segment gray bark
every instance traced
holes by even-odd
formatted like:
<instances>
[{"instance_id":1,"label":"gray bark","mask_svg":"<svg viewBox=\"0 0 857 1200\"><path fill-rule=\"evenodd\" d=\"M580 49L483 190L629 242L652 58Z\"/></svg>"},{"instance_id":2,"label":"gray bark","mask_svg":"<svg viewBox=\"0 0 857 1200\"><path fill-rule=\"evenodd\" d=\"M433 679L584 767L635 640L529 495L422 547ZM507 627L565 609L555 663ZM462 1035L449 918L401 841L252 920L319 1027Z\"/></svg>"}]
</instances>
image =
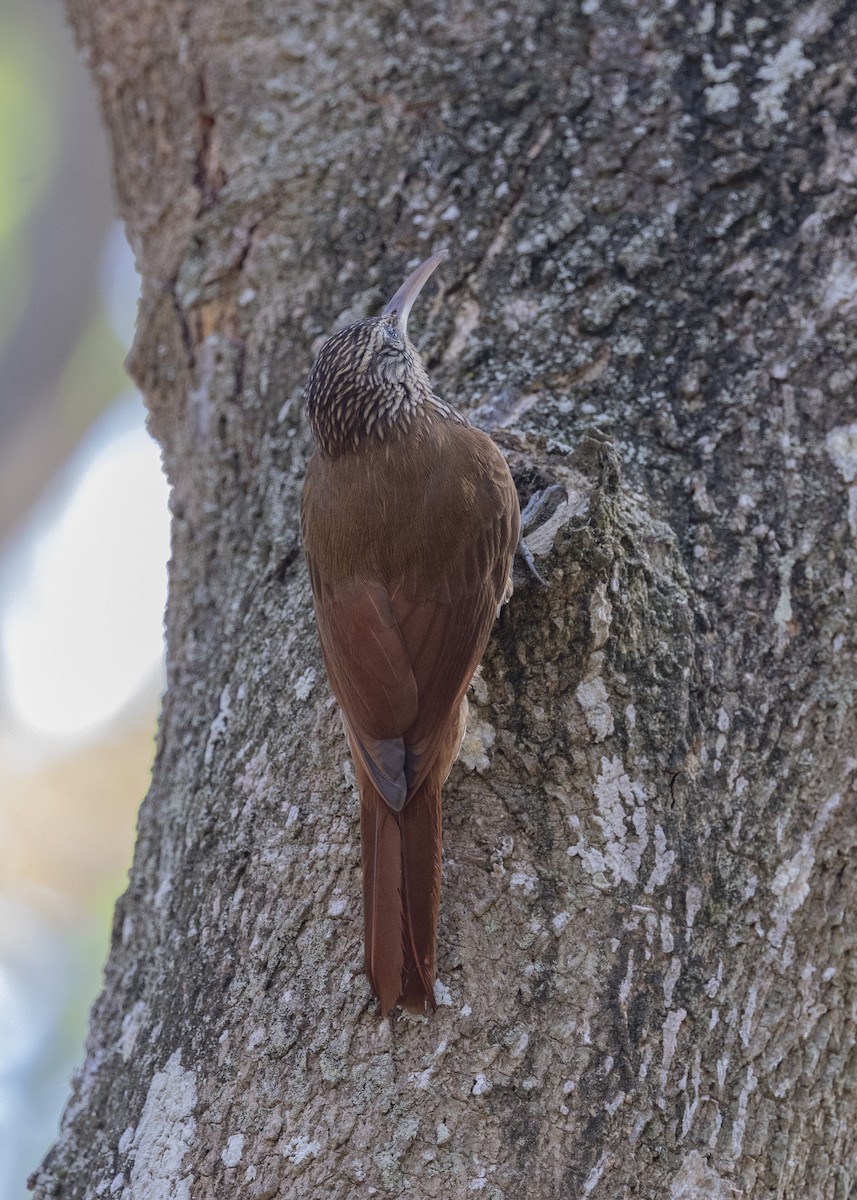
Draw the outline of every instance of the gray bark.
<instances>
[{"instance_id":1,"label":"gray bark","mask_svg":"<svg viewBox=\"0 0 857 1200\"><path fill-rule=\"evenodd\" d=\"M143 273L143 298L131 369L143 389L172 486L173 546L168 623L168 678L153 778L82 1067L57 1142L33 1180L41 1197L493 1197L847 1198L857 1171L855 1144L855 589L857 529L855 79L857 8L843 0L798 4L515 3L495 10L474 0L234 5L225 0L68 0L111 136L119 200ZM380 1022L362 973L357 807L344 739L322 670L297 534L298 491L310 445L300 394L317 339L338 323L378 310L412 262L445 243L454 253L414 317L436 388L498 437L524 495L560 481L530 540L548 589L523 578L500 620L472 698L469 740L446 789L438 1013Z\"/></svg>"}]
</instances>

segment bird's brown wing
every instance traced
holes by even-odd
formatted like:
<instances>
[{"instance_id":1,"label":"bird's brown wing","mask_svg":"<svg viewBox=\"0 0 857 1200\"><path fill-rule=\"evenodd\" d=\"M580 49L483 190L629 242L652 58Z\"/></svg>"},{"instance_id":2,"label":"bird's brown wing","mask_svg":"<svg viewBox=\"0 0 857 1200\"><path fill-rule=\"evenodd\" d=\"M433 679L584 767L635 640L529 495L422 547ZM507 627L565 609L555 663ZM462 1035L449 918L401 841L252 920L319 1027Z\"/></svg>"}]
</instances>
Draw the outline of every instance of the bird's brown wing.
<instances>
[{"instance_id":1,"label":"bird's brown wing","mask_svg":"<svg viewBox=\"0 0 857 1200\"><path fill-rule=\"evenodd\" d=\"M483 433L467 428L467 433L480 452L482 472L468 497L467 509L460 514L460 530L449 531L444 543L452 549L438 560L432 599L414 604L403 591L394 591L391 601L408 655L418 694L418 709L415 721L405 732L407 790L413 794L431 770L440 751L450 760L443 764L442 778L447 774L458 751L457 739L450 743L450 727L458 722L458 706L483 655L506 590L513 555L519 533L518 503L511 476L499 450Z\"/></svg>"},{"instance_id":2,"label":"bird's brown wing","mask_svg":"<svg viewBox=\"0 0 857 1200\"><path fill-rule=\"evenodd\" d=\"M304 537L320 639L330 682L359 755L387 803L398 812L427 776L443 746L449 755L450 723L458 724L458 705L481 658L505 590L519 527L517 497L504 458L489 437L470 427L460 426L443 464L413 503L412 521L400 527L402 573L392 572L385 582L355 574L329 578ZM450 502L450 489L463 487L463 491ZM458 746L443 771L447 774ZM459 453L464 464L453 461Z\"/></svg>"},{"instance_id":3,"label":"bird's brown wing","mask_svg":"<svg viewBox=\"0 0 857 1200\"><path fill-rule=\"evenodd\" d=\"M406 647L386 589L380 582L357 577L328 585L312 558L308 558L320 642L331 687L338 701L353 742L382 796L393 809L400 810L406 799L404 732L416 718L418 709L417 688Z\"/></svg>"}]
</instances>

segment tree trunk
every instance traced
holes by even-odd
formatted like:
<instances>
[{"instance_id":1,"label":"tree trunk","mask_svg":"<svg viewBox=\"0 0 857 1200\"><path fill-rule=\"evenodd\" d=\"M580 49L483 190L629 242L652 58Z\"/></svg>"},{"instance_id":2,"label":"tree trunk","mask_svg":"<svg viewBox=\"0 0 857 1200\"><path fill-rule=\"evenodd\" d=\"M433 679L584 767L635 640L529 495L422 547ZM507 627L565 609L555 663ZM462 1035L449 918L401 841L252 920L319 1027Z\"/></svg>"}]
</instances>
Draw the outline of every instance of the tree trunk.
<instances>
[{"instance_id":1,"label":"tree trunk","mask_svg":"<svg viewBox=\"0 0 857 1200\"><path fill-rule=\"evenodd\" d=\"M847 1198L856 1175L855 595L857 516L855 135L857 8L845 0L773 6L528 0L496 8L473 0L235 5L227 0L68 0L111 135L120 206L144 276L132 371L144 392L172 487L173 549L168 616L168 679L153 779L82 1067L55 1146L32 1181L37 1198L429 1197ZM379 310L413 262L446 243L453 253L414 315L433 382L506 449L523 499L557 482L528 539L548 588L521 575L472 690L469 736L446 790L437 1014L381 1021L362 972L358 823L352 768L320 661L297 530L298 495L310 444L300 393L318 340L336 325Z\"/></svg>"}]
</instances>

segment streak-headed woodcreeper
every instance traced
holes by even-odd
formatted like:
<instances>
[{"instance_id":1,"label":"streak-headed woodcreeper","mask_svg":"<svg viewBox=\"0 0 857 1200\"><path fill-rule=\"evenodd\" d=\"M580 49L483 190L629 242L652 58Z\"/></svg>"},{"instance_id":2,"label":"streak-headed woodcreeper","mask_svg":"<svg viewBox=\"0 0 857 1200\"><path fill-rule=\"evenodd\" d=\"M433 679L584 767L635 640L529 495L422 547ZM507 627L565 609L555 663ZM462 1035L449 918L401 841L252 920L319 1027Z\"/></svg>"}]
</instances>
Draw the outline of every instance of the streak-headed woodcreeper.
<instances>
[{"instance_id":1,"label":"streak-headed woodcreeper","mask_svg":"<svg viewBox=\"0 0 857 1200\"><path fill-rule=\"evenodd\" d=\"M406 331L409 312L423 285L446 254L442 251L419 265L381 313L336 332L324 344L311 371L306 391L307 414L317 442L304 483L301 524L320 641L331 687L341 709L359 786L364 894L365 970L385 1015L397 1003L416 1013L435 1006L436 939L441 880L441 788L459 751L467 712L466 690L484 652L500 606L511 594L510 569L521 526L518 499L506 461L494 442L435 394L422 362Z\"/></svg>"}]
</instances>

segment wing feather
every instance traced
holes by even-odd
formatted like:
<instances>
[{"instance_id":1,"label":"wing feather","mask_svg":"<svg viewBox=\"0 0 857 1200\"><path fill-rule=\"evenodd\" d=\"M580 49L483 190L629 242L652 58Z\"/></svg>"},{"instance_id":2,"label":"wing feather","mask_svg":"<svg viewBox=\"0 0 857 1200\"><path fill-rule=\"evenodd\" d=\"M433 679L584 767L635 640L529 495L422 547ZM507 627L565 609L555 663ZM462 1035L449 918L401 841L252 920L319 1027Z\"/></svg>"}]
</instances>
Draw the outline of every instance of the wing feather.
<instances>
[{"instance_id":1,"label":"wing feather","mask_svg":"<svg viewBox=\"0 0 857 1200\"><path fill-rule=\"evenodd\" d=\"M377 576L367 571L365 561L350 563L348 541L324 562L325 538L306 538L318 520L304 521L305 542L321 643L331 685L343 713L353 746L385 802L397 812L418 789L436 764L444 778L458 750L460 702L482 657L507 586L520 520L514 485L502 454L488 436L470 426L451 426L435 462L418 464L422 488L410 487L411 517L407 522L386 500L397 490L388 476L377 483L378 502L362 505L360 526L364 557L376 556ZM335 486L327 480L323 508L319 501L319 467L308 473L304 507L312 500L319 512L334 513L327 529L335 528ZM414 459L403 464L405 495L414 469ZM371 469L365 473L370 491L374 477Z\"/></svg>"}]
</instances>

